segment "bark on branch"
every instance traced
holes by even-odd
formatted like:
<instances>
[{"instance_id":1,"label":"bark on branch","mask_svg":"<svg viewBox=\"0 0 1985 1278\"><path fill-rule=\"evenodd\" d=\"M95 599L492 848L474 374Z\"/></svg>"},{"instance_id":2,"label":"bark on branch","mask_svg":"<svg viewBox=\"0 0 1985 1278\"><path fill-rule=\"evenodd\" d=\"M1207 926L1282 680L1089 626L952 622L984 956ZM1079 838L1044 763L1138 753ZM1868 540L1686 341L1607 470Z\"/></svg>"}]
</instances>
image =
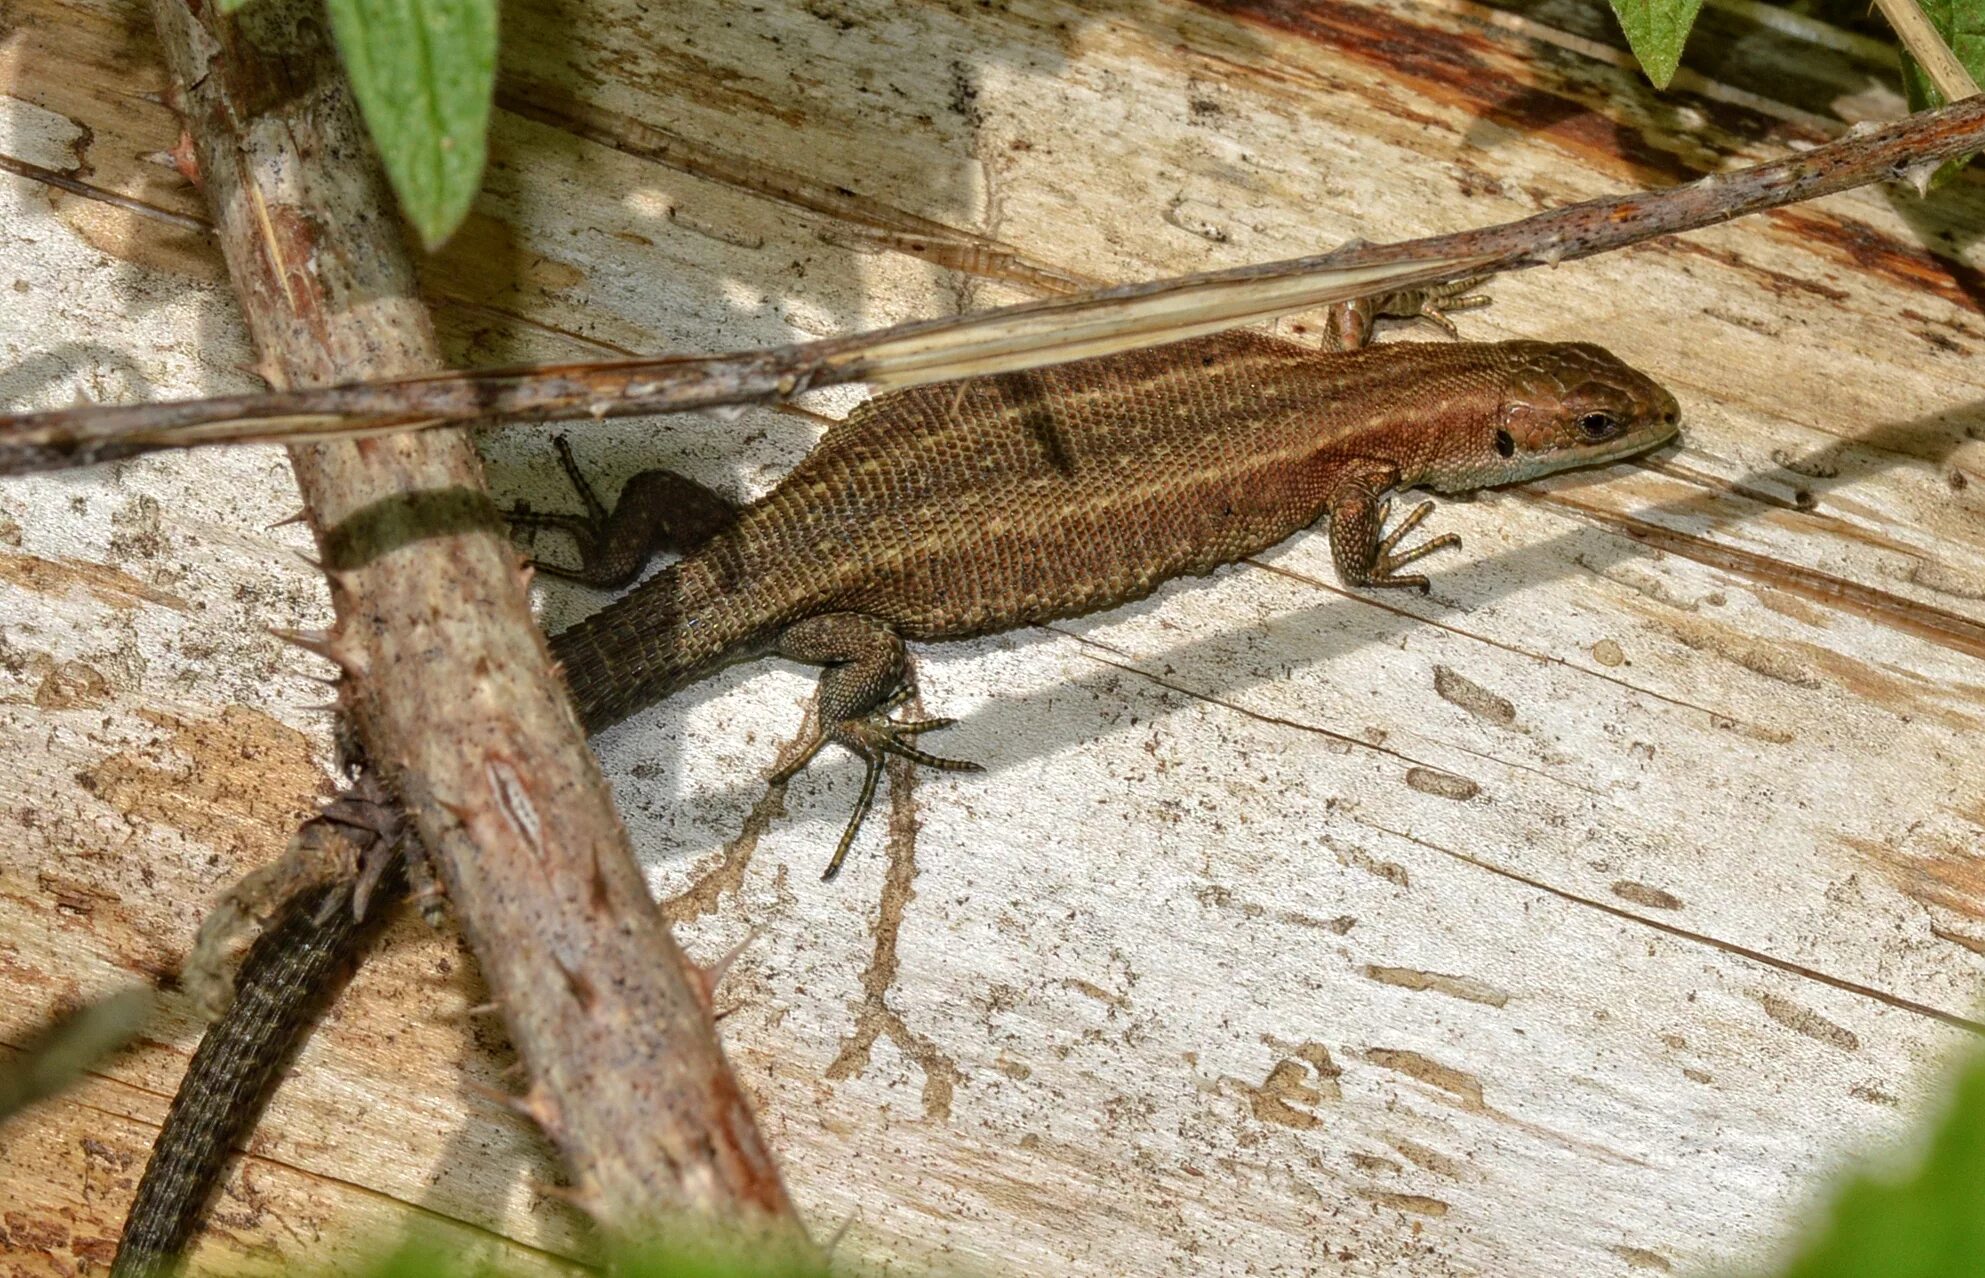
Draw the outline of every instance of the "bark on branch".
<instances>
[{"instance_id":1,"label":"bark on branch","mask_svg":"<svg viewBox=\"0 0 1985 1278\"><path fill-rule=\"evenodd\" d=\"M808 343L709 357L667 357L465 372L170 403L0 414L0 474L59 469L161 449L222 442L298 442L472 421L579 419L681 411L784 400L811 388L855 380L895 386L1050 364L1193 336L1355 297L1435 281L1562 262L1897 177L1985 148L1985 96L1876 127L1856 127L1841 139L1799 154L1662 191L1600 198L1502 225L1387 245L1353 244L1322 255L1129 286Z\"/></svg>"},{"instance_id":2,"label":"bark on branch","mask_svg":"<svg viewBox=\"0 0 1985 1278\"><path fill-rule=\"evenodd\" d=\"M442 431L294 447L291 457L324 558L338 621L322 650L342 667L363 744L402 794L536 1083L528 1102L572 1168L581 1196L608 1227L625 1233L689 1212L806 1247L780 1178L714 1036L702 981L666 932L529 611L523 575L483 487L478 460L463 432ZM154 0L154 11L234 285L272 383L302 386L431 372L442 366L387 190L359 124L314 3L265 0L228 19L212 3Z\"/></svg>"}]
</instances>

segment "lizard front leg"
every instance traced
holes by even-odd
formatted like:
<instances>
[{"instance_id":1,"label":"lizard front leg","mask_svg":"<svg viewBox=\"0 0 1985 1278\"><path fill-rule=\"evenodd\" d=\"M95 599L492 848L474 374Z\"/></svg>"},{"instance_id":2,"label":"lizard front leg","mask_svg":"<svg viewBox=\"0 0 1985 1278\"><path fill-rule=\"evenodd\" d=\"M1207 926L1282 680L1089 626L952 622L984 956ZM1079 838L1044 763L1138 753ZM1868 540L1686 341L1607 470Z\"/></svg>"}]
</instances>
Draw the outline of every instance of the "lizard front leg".
<instances>
[{"instance_id":1,"label":"lizard front leg","mask_svg":"<svg viewBox=\"0 0 1985 1278\"><path fill-rule=\"evenodd\" d=\"M1388 533L1383 529L1392 503L1381 495L1398 483L1398 469L1390 464L1373 461L1354 464L1338 482L1328 503L1329 537L1336 573L1346 586L1430 589L1429 579L1423 574L1399 574L1396 570L1437 551L1461 546L1456 534L1442 534L1411 549L1395 553L1396 545L1432 511L1434 502L1421 502Z\"/></svg>"},{"instance_id":2,"label":"lizard front leg","mask_svg":"<svg viewBox=\"0 0 1985 1278\"><path fill-rule=\"evenodd\" d=\"M931 768L949 771L978 771L980 764L930 755L910 744L908 738L955 723L949 718L902 721L888 719L889 712L908 699L913 691L907 680L907 655L901 638L882 621L864 614L845 612L820 615L794 623L782 632L777 651L788 658L825 667L820 681L818 707L819 730L800 756L772 777L775 784L786 782L808 764L828 740L844 745L865 760L866 770L856 806L821 879L835 878L872 804L886 756L892 754Z\"/></svg>"},{"instance_id":3,"label":"lizard front leg","mask_svg":"<svg viewBox=\"0 0 1985 1278\"><path fill-rule=\"evenodd\" d=\"M637 473L623 487L615 506L609 513L578 466L564 435L553 437L560 463L585 508L585 514L542 513L515 506L507 514L512 527L524 529L553 528L573 536L581 559L576 568L533 557L532 563L543 572L606 589L629 583L652 556L665 550L688 554L737 522L738 509L721 495L673 471L653 469Z\"/></svg>"}]
</instances>

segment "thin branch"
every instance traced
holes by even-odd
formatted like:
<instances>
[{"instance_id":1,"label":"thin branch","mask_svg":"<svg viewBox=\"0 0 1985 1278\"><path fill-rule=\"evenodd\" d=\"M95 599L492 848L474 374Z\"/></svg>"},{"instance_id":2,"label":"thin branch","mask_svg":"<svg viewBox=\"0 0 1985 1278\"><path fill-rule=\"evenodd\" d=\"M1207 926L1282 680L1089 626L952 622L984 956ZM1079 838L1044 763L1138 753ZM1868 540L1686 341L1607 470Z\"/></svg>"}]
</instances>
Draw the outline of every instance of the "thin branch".
<instances>
[{"instance_id":1,"label":"thin branch","mask_svg":"<svg viewBox=\"0 0 1985 1278\"><path fill-rule=\"evenodd\" d=\"M846 337L709 357L673 356L455 373L181 402L0 415L0 474L67 468L159 449L227 442L299 442L474 421L582 419L781 401L815 387L854 381L894 386L1049 364L1198 335L1363 294L1438 280L1563 262L1861 186L1985 148L1985 98L1975 98L1878 127L1859 126L1840 139L1795 155L1671 189L1596 199L1493 227L1386 245L1352 244L1326 254L1018 305L967 317L918 322Z\"/></svg>"},{"instance_id":2,"label":"thin branch","mask_svg":"<svg viewBox=\"0 0 1985 1278\"><path fill-rule=\"evenodd\" d=\"M101 203L184 230L202 234L210 233L212 228L204 221L167 210L77 179L68 174L0 153L0 170L85 199Z\"/></svg>"},{"instance_id":3,"label":"thin branch","mask_svg":"<svg viewBox=\"0 0 1985 1278\"><path fill-rule=\"evenodd\" d=\"M526 1103L568 1163L585 1204L611 1231L638 1233L684 1213L804 1251L808 1246L769 1152L715 1038L702 977L669 938L530 612L516 553L490 519L478 461L465 433L442 432L294 447L290 455L329 577L336 624L327 634L294 639L336 665L360 741L403 799L535 1082ZM440 357L386 189L312 0L261 0L234 19L206 0L152 0L220 247L265 368L303 388L355 375L402 376L440 368Z\"/></svg>"},{"instance_id":4,"label":"thin branch","mask_svg":"<svg viewBox=\"0 0 1985 1278\"><path fill-rule=\"evenodd\" d=\"M1875 0L1899 41L1947 102L1953 103L1978 95L1980 90L1970 73L1957 58L1947 42L1936 30L1916 0Z\"/></svg>"}]
</instances>

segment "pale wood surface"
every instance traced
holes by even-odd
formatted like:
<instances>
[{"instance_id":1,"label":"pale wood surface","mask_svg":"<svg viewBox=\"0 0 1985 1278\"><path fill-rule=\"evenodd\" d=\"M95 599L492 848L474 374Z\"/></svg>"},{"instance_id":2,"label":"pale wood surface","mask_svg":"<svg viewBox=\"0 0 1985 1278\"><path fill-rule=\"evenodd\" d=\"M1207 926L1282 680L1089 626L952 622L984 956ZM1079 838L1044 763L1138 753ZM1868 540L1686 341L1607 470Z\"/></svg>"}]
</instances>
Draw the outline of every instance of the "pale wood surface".
<instances>
[{"instance_id":1,"label":"pale wood surface","mask_svg":"<svg viewBox=\"0 0 1985 1278\"><path fill-rule=\"evenodd\" d=\"M1069 1273L1646 1273L1768 1256L1854 1151L1892 1144L1933 1096L1984 966L1985 550L1976 179L1926 203L1876 190L1501 284L1469 334L1596 338L1671 384L1685 406L1687 446L1666 460L1441 509L1466 548L1438 561L1432 597L1365 599L1334 588L1321 536L1111 615L924 653L925 704L964 721L932 744L988 764L984 776L924 778L831 887L815 881L858 778L841 757L808 774L754 847L726 855L809 688L807 672L771 662L730 672L598 742L637 842L705 960L754 933L722 992L726 1041L817 1230L854 1216L844 1254ZM1017 300L1057 281L1125 280L1471 225L1761 157L1898 105L1875 51L1849 38L1813 46L1715 9L1675 93L1657 97L1629 71L1597 6L1038 4L522 4L506 9L506 77L488 190L471 225L427 272L438 319L460 362L744 346ZM277 451L170 456L0 489L0 1042L60 1003L175 963L208 901L274 851L327 773L317 669L262 628L322 623L322 591L284 518L294 493ZM212 1264L351 1258L420 1224L464 1251L550 1272L585 1246L574 1216L538 1191L552 1173L543 1141L479 1094L508 1064L459 945L404 921L312 1044L231 1181L204 1254ZM194 230L0 176L0 401L18 406L249 389L251 359L214 257ZM183 217L201 206L162 157L176 137L143 9L106 0L8 0L0 13L0 151ZM34 1275L100 1269L195 1030L183 1013L73 1094L0 1130L0 1266ZM576 442L607 483L664 462L739 495L763 491L853 399L847 391L795 412L610 425ZM499 490L563 502L541 434L517 429L488 441ZM548 625L597 606L588 591L546 587Z\"/></svg>"}]
</instances>

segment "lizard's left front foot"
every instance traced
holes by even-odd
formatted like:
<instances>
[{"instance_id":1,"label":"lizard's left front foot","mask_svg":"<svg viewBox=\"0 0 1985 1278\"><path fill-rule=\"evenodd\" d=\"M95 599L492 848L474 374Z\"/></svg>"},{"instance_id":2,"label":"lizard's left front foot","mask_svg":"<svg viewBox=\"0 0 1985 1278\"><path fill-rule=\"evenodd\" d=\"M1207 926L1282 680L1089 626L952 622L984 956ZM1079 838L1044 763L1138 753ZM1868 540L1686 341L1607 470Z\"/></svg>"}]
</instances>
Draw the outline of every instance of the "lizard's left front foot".
<instances>
[{"instance_id":1,"label":"lizard's left front foot","mask_svg":"<svg viewBox=\"0 0 1985 1278\"><path fill-rule=\"evenodd\" d=\"M1448 314L1489 305L1492 300L1487 294L1467 292L1489 278L1485 275L1352 300L1331 308L1328 340L1339 350L1353 350L1370 344L1378 319L1418 320L1432 324L1454 339L1460 335Z\"/></svg>"}]
</instances>

